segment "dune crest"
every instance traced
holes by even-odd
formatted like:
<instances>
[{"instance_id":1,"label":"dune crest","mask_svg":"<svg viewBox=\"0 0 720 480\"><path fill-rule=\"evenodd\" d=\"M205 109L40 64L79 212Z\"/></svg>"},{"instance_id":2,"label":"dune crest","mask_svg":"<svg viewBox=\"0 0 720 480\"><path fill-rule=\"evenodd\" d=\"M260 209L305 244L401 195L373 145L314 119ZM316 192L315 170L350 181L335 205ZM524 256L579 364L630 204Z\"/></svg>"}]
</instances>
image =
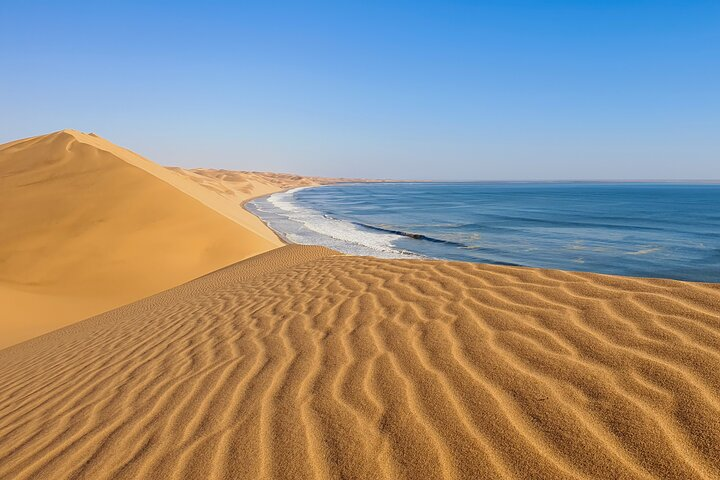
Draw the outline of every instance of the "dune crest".
<instances>
[{"instance_id":1,"label":"dune crest","mask_svg":"<svg viewBox=\"0 0 720 480\"><path fill-rule=\"evenodd\" d=\"M272 231L239 205L242 192L232 198L221 195L180 173L167 169L95 135L71 130L62 131L0 145L0 285L0 304L4 306L0 322L0 348L159 292L248 257L283 245ZM286 188L287 182L264 182L262 188L268 193Z\"/></svg>"},{"instance_id":2,"label":"dune crest","mask_svg":"<svg viewBox=\"0 0 720 480\"><path fill-rule=\"evenodd\" d=\"M719 478L720 470L720 285L436 261L392 260L344 256L319 247L286 246L236 264L160 294L0 351L0 478L416 478Z\"/></svg>"}]
</instances>

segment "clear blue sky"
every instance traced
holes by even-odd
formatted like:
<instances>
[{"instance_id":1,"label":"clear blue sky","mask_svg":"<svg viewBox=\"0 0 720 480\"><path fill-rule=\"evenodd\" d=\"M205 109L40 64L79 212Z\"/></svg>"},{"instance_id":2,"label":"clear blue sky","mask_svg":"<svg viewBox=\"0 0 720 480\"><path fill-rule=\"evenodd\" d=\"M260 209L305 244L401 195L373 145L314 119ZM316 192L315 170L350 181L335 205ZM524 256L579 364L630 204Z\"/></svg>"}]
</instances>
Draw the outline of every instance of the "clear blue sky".
<instances>
[{"instance_id":1,"label":"clear blue sky","mask_svg":"<svg viewBox=\"0 0 720 480\"><path fill-rule=\"evenodd\" d=\"M299 172L305 174L438 179L720 179L720 1L604 0L471 1L241 2L41 2L0 0L0 142L66 128L92 131L162 164Z\"/></svg>"}]
</instances>

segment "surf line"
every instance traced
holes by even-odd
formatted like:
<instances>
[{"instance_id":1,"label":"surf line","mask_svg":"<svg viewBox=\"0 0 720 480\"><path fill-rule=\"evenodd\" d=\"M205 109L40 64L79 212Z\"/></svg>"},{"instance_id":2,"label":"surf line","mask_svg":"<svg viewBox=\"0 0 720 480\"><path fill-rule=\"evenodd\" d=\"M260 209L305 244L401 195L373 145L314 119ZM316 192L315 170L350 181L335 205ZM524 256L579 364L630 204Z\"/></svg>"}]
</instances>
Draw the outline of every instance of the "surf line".
<instances>
[{"instance_id":1,"label":"surf line","mask_svg":"<svg viewBox=\"0 0 720 480\"><path fill-rule=\"evenodd\" d=\"M463 243L440 239L421 234L390 229L367 224L360 222L351 222L355 225L369 229L406 237L418 240L423 240L431 242L452 245L460 247L468 247Z\"/></svg>"}]
</instances>

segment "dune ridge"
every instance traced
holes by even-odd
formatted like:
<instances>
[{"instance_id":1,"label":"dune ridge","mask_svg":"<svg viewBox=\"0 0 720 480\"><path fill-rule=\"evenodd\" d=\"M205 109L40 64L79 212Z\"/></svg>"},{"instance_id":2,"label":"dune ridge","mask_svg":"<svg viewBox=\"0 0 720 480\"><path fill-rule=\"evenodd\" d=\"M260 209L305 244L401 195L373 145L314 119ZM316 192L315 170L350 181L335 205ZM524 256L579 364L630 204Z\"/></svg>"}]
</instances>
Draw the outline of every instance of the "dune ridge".
<instances>
[{"instance_id":1,"label":"dune ridge","mask_svg":"<svg viewBox=\"0 0 720 480\"><path fill-rule=\"evenodd\" d=\"M0 348L159 292L241 260L283 245L282 241L257 218L242 208L240 203L255 195L262 195L293 186L313 184L310 180L295 175L275 181L271 175L261 179L235 174L234 179L246 186L246 190L223 195L177 171L170 170L95 135L71 130L62 131L0 145L0 282Z\"/></svg>"},{"instance_id":2,"label":"dune ridge","mask_svg":"<svg viewBox=\"0 0 720 480\"><path fill-rule=\"evenodd\" d=\"M318 247L286 246L238 263L165 292L0 351L0 478L519 478L720 478L720 285L439 261L391 260L346 256Z\"/></svg>"}]
</instances>

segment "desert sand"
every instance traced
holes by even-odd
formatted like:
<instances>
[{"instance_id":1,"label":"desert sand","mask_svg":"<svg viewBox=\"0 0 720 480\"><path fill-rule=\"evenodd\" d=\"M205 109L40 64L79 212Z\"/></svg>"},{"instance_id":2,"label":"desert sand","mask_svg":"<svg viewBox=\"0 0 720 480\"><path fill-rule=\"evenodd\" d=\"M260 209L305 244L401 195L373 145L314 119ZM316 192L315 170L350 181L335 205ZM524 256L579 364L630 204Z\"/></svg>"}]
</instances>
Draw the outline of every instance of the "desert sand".
<instances>
[{"instance_id":1,"label":"desert sand","mask_svg":"<svg viewBox=\"0 0 720 480\"><path fill-rule=\"evenodd\" d=\"M679 282L436 261L387 260L339 255L319 247L286 246L247 260L155 296L0 351L0 478L489 478L719 478L720 461L720 286Z\"/></svg>"},{"instance_id":2,"label":"desert sand","mask_svg":"<svg viewBox=\"0 0 720 480\"><path fill-rule=\"evenodd\" d=\"M96 136L72 130L66 130L0 145L0 304L4 307L0 324L0 348L7 346L159 292L254 255L281 246L281 241L263 223L239 205L247 199L291 187L326 183L327 179L309 179L297 176L233 172L231 179L224 179L215 171L206 171L206 182L198 182L201 175L179 169L169 170ZM220 187L223 181L232 182L232 195L215 186L213 181Z\"/></svg>"},{"instance_id":3,"label":"desert sand","mask_svg":"<svg viewBox=\"0 0 720 480\"><path fill-rule=\"evenodd\" d=\"M168 171L71 130L2 147L3 194L11 188L13 209L2 213L3 336L17 319L6 311L23 313L35 302L48 330L65 313L47 302L51 294L62 305L91 298L119 301L192 277L197 278L135 302L0 350L0 479L72 479L455 478L479 479L596 478L720 478L720 285L428 260L387 260L347 256L320 247L283 245L256 220L250 223L235 207L241 197L274 188L272 176L237 177L232 171ZM52 152L65 149L70 156L16 156L12 149L28 150L37 143ZM235 257L246 258L214 272L205 271ZM79 167L71 160L88 151ZM77 209L70 219L60 213Z\"/></svg>"}]
</instances>

